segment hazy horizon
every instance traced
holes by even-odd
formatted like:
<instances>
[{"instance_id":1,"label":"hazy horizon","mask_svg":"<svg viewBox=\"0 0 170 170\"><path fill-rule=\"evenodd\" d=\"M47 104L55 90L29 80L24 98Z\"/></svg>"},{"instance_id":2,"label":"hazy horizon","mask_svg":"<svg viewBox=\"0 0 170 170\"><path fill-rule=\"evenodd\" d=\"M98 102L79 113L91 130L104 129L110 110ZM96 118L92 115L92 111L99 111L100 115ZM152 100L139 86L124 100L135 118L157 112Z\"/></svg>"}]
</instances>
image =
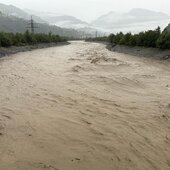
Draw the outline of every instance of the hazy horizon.
<instances>
[{"instance_id":1,"label":"hazy horizon","mask_svg":"<svg viewBox=\"0 0 170 170\"><path fill-rule=\"evenodd\" d=\"M23 9L32 9L30 10L49 12L68 15L71 15L80 19L88 22L93 20L104 14L105 14L111 11L119 11L126 12L134 8L142 8L152 10L159 12L163 12L168 14L170 15L169 7L170 5L170 1L168 0L156 0L158 1L150 0L137 1L135 0L127 0L129 1L122 0L116 1L118 0L70 0L72 1L66 0L61 0L63 1L55 0L43 0L45 1L39 0L24 0L24 4L21 0L0 0L0 3L3 3L8 5L11 4Z\"/></svg>"}]
</instances>

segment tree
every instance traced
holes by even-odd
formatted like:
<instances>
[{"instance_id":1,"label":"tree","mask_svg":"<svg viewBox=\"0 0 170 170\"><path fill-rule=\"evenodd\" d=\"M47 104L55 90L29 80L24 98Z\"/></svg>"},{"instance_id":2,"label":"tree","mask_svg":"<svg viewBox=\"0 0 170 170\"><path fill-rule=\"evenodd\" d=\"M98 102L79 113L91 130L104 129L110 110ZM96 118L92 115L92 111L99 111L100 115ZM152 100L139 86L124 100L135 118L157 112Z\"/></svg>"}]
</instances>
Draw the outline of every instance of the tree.
<instances>
[{"instance_id":1,"label":"tree","mask_svg":"<svg viewBox=\"0 0 170 170\"><path fill-rule=\"evenodd\" d=\"M8 47L12 45L12 40L10 36L8 35L10 34L4 33L0 33L0 43L2 47Z\"/></svg>"},{"instance_id":2,"label":"tree","mask_svg":"<svg viewBox=\"0 0 170 170\"><path fill-rule=\"evenodd\" d=\"M170 32L169 32L165 30L165 32L164 30L158 39L157 42L157 47L163 49L170 49Z\"/></svg>"},{"instance_id":3,"label":"tree","mask_svg":"<svg viewBox=\"0 0 170 170\"><path fill-rule=\"evenodd\" d=\"M114 34L110 34L108 38L108 40L110 43L114 43L115 34L114 36Z\"/></svg>"}]
</instances>

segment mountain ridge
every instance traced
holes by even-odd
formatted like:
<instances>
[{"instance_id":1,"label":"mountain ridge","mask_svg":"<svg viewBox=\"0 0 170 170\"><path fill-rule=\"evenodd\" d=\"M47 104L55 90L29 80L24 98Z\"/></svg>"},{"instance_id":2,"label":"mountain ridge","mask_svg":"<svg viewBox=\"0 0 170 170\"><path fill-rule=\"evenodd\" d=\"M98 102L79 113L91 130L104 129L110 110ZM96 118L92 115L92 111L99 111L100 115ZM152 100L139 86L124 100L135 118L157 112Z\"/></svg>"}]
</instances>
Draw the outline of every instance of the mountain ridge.
<instances>
[{"instance_id":1,"label":"mountain ridge","mask_svg":"<svg viewBox=\"0 0 170 170\"><path fill-rule=\"evenodd\" d=\"M0 3L0 11L4 14L11 16L13 16L24 19L29 20L30 20L30 15L28 13L21 9L13 5L8 5ZM45 21L38 16L34 15L33 16L34 20L37 22L42 23L46 23L46 21Z\"/></svg>"},{"instance_id":2,"label":"mountain ridge","mask_svg":"<svg viewBox=\"0 0 170 170\"><path fill-rule=\"evenodd\" d=\"M127 12L123 12L111 11L105 14L100 16L95 20L91 22L86 22L73 16L54 13L48 12L44 12L29 10L30 9L23 10L19 8L12 5L7 5L0 3L0 11L1 11L5 14L10 16L14 16L18 18L21 18L26 20L30 20L30 16L32 15L34 20L39 23L43 23L48 24L52 26L55 26L68 29L74 29L78 31L82 31L86 33L90 34L94 36L96 33L96 31L105 33L109 34L110 33L114 33L122 31L123 32L131 32L133 33L142 31L150 29L154 29L158 26L160 26L163 30L170 22L170 16L167 14L162 12L158 12L146 9L140 8L135 8Z\"/></svg>"},{"instance_id":3,"label":"mountain ridge","mask_svg":"<svg viewBox=\"0 0 170 170\"><path fill-rule=\"evenodd\" d=\"M13 16L8 16L2 13L0 13L0 31L3 32L11 32L15 33L20 32L18 33L23 33L27 30L28 22L28 21L22 18L20 18ZM48 34L50 32L54 33L52 34L57 34L61 36L78 38L78 37L82 36L82 32L71 29L61 28L53 25L49 25L45 23L38 23L38 29L35 30L36 33L44 33Z\"/></svg>"},{"instance_id":4,"label":"mountain ridge","mask_svg":"<svg viewBox=\"0 0 170 170\"><path fill-rule=\"evenodd\" d=\"M161 28L165 28L165 27L170 21L170 17L169 15L165 13L159 12L154 11L141 8L135 8L127 12L123 12L121 13L113 11L108 13L101 16L91 23L92 25L96 25L99 27L103 27L108 30L112 30L114 32L118 32L122 31L127 32L138 32L143 31L149 29L153 29L157 27L157 26L161 26Z\"/></svg>"}]
</instances>

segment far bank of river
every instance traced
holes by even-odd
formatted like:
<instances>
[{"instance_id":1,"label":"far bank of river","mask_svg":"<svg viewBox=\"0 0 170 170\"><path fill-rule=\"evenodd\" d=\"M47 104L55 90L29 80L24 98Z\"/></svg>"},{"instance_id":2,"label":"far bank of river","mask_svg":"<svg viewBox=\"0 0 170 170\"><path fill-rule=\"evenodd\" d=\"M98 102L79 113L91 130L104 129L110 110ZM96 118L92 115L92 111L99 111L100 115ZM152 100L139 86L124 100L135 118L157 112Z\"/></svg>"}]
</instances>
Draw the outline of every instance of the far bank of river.
<instances>
[{"instance_id":1,"label":"far bank of river","mask_svg":"<svg viewBox=\"0 0 170 170\"><path fill-rule=\"evenodd\" d=\"M64 45L68 45L71 43L67 42L61 42L57 43L45 43L33 45L21 46L14 46L6 48L2 47L0 47L0 58L11 55L11 54L15 54L20 52L31 51L36 49L40 49L45 48L59 46Z\"/></svg>"}]
</instances>

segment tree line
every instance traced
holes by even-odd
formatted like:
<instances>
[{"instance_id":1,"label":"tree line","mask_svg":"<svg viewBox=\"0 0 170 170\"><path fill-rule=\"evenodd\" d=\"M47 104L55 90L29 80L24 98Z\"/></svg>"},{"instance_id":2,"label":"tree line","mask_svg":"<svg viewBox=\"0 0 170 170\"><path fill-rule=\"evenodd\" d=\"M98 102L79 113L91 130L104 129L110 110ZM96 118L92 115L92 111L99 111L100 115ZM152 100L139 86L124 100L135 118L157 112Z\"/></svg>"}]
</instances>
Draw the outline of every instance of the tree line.
<instances>
[{"instance_id":1,"label":"tree line","mask_svg":"<svg viewBox=\"0 0 170 170\"><path fill-rule=\"evenodd\" d=\"M54 35L50 32L49 34L39 33L33 34L28 31L28 30L24 33L10 33L0 32L0 46L3 47L18 46L33 45L43 43L55 43L62 42L66 41L66 39L58 35Z\"/></svg>"},{"instance_id":2,"label":"tree line","mask_svg":"<svg viewBox=\"0 0 170 170\"><path fill-rule=\"evenodd\" d=\"M111 34L107 37L101 37L88 39L88 41L107 41L110 43L117 45L137 46L148 47L150 47L164 49L170 49L170 32L166 30L162 31L161 31L160 27L159 27L154 30L144 31L146 32L141 32L137 34L128 33L124 34L125 33L120 32L116 34Z\"/></svg>"}]
</instances>

